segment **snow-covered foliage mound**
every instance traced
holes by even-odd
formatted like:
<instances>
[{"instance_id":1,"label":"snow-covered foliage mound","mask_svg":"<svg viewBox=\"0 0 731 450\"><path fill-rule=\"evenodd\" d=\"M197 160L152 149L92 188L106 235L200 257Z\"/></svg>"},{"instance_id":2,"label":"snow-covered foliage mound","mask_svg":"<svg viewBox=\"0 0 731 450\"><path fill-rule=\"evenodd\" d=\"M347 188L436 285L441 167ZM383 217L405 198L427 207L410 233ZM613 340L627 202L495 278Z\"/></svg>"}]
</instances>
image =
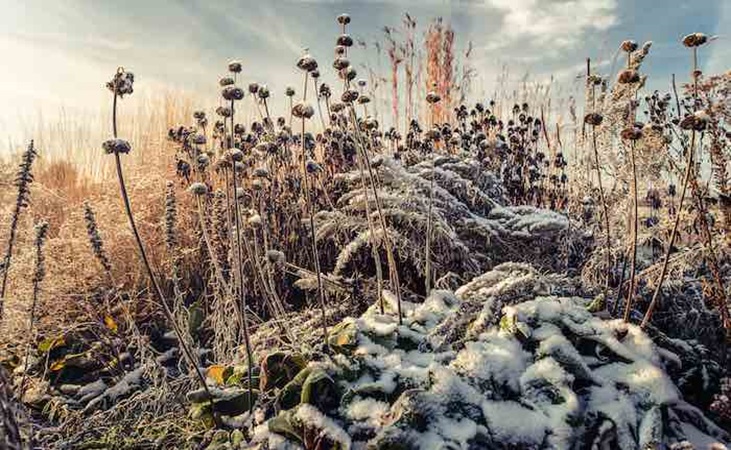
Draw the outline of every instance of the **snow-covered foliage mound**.
<instances>
[{"instance_id":1,"label":"snow-covered foliage mound","mask_svg":"<svg viewBox=\"0 0 731 450\"><path fill-rule=\"evenodd\" d=\"M615 320L605 321L591 314L591 301L574 295L577 291L568 279L555 275L544 276L530 266L508 262L475 279L454 292L434 291L423 304L403 304L404 320L400 325L392 303L383 315L375 305L358 318L348 318L331 330L329 343L333 353L311 362L294 376L285 361L302 361L279 354L261 373L261 396L271 399L270 418L256 428L253 444L256 448L355 449L654 449L660 444L683 446L685 440L705 436L723 442L729 436L682 399L677 388L664 369L664 363L680 359L667 350L659 347L637 327Z\"/></svg>"},{"instance_id":2,"label":"snow-covered foliage mound","mask_svg":"<svg viewBox=\"0 0 731 450\"><path fill-rule=\"evenodd\" d=\"M467 156L441 156L432 161L424 161L411 166L390 157L378 157L373 163L379 183L378 195L388 228L389 237L399 258L417 278L424 276L425 260L424 256L429 214L432 218L432 264L435 272L440 277L452 272L467 280L504 261L529 261L543 268L565 268L566 259L556 255L570 253L581 239L577 232L572 238L568 217L553 211L527 206L509 206L499 180L476 160ZM370 255L371 241L383 242L382 230L376 225L374 239L365 216L370 211L372 223L379 224L375 197L368 183L363 183L364 172L354 170L336 175L334 186L335 208L319 212L316 216L317 241L335 248L337 255L332 272L336 275L348 276L356 265L362 273L359 257ZM431 212L428 205L433 197Z\"/></svg>"}]
</instances>

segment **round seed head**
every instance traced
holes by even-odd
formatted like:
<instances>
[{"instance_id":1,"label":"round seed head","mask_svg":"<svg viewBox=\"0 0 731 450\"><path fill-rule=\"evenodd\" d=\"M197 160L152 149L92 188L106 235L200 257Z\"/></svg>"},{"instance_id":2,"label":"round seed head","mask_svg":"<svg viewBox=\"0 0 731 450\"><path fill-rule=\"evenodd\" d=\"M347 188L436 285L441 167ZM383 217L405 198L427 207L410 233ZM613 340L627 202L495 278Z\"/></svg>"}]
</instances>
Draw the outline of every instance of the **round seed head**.
<instances>
[{"instance_id":1,"label":"round seed head","mask_svg":"<svg viewBox=\"0 0 731 450\"><path fill-rule=\"evenodd\" d=\"M345 14L340 14L337 18L337 22L342 25L346 25L350 23L351 19L349 15L344 13Z\"/></svg>"},{"instance_id":2,"label":"round seed head","mask_svg":"<svg viewBox=\"0 0 731 450\"><path fill-rule=\"evenodd\" d=\"M198 122L199 121L205 118L206 116L205 112L198 110L200 111L195 111L193 114L194 120L195 118Z\"/></svg>"},{"instance_id":3,"label":"round seed head","mask_svg":"<svg viewBox=\"0 0 731 450\"><path fill-rule=\"evenodd\" d=\"M346 105L342 103L336 102L337 103L333 103L330 108L333 113L338 113L344 110Z\"/></svg>"},{"instance_id":4,"label":"round seed head","mask_svg":"<svg viewBox=\"0 0 731 450\"><path fill-rule=\"evenodd\" d=\"M595 126L599 126L602 122L603 121L603 117L601 114L597 113L587 113L584 118L584 122L589 125Z\"/></svg>"},{"instance_id":5,"label":"round seed head","mask_svg":"<svg viewBox=\"0 0 731 450\"><path fill-rule=\"evenodd\" d=\"M697 32L685 36L682 40L683 45L689 48L698 47L708 42L708 36L703 33Z\"/></svg>"},{"instance_id":6,"label":"round seed head","mask_svg":"<svg viewBox=\"0 0 731 450\"><path fill-rule=\"evenodd\" d=\"M358 87L363 88L365 88L367 84L367 82L365 79L361 78L357 80L357 83Z\"/></svg>"},{"instance_id":7,"label":"round seed head","mask_svg":"<svg viewBox=\"0 0 731 450\"><path fill-rule=\"evenodd\" d=\"M229 77L223 77L219 79L219 84L222 88L223 87L235 84L233 78Z\"/></svg>"},{"instance_id":8,"label":"round seed head","mask_svg":"<svg viewBox=\"0 0 731 450\"><path fill-rule=\"evenodd\" d=\"M431 91L427 94L426 99L426 101L431 104L435 104L439 102L442 98L436 92L432 91Z\"/></svg>"},{"instance_id":9,"label":"round seed head","mask_svg":"<svg viewBox=\"0 0 731 450\"><path fill-rule=\"evenodd\" d=\"M308 173L313 174L318 173L322 171L322 167L316 161L309 159L306 163L306 169Z\"/></svg>"},{"instance_id":10,"label":"round seed head","mask_svg":"<svg viewBox=\"0 0 731 450\"><path fill-rule=\"evenodd\" d=\"M268 178L269 176L269 170L265 167L259 167L254 170L253 175L254 177L259 178Z\"/></svg>"},{"instance_id":11,"label":"round seed head","mask_svg":"<svg viewBox=\"0 0 731 450\"><path fill-rule=\"evenodd\" d=\"M241 100L244 96L244 90L240 88L233 85L230 85L223 88L221 92L221 96L225 100Z\"/></svg>"},{"instance_id":12,"label":"round seed head","mask_svg":"<svg viewBox=\"0 0 731 450\"><path fill-rule=\"evenodd\" d=\"M252 182L252 189L256 191L261 191L263 188L264 187L262 181L259 179L254 179Z\"/></svg>"},{"instance_id":13,"label":"round seed head","mask_svg":"<svg viewBox=\"0 0 731 450\"><path fill-rule=\"evenodd\" d=\"M285 95L288 97L293 97L295 94L295 89L289 86L285 89Z\"/></svg>"},{"instance_id":14,"label":"round seed head","mask_svg":"<svg viewBox=\"0 0 731 450\"><path fill-rule=\"evenodd\" d=\"M226 159L231 160L229 161L239 162L243 160L244 156L243 152L240 150L236 148L230 148L226 153Z\"/></svg>"},{"instance_id":15,"label":"round seed head","mask_svg":"<svg viewBox=\"0 0 731 450\"><path fill-rule=\"evenodd\" d=\"M235 61L230 61L228 64L228 70L233 73L240 73L242 70L242 65L240 61L239 61L233 60Z\"/></svg>"},{"instance_id":16,"label":"round seed head","mask_svg":"<svg viewBox=\"0 0 731 450\"><path fill-rule=\"evenodd\" d=\"M370 103L371 100L369 96L365 94L363 94L359 96L357 101L358 101L359 104L365 104Z\"/></svg>"},{"instance_id":17,"label":"round seed head","mask_svg":"<svg viewBox=\"0 0 731 450\"><path fill-rule=\"evenodd\" d=\"M619 73L617 80L619 84L627 84L636 83L640 81L640 75L636 70L632 69L625 69Z\"/></svg>"},{"instance_id":18,"label":"round seed head","mask_svg":"<svg viewBox=\"0 0 731 450\"><path fill-rule=\"evenodd\" d=\"M348 67L339 73L340 78L342 79L346 79L349 81L351 81L355 79L357 75L356 71L352 66L348 66Z\"/></svg>"},{"instance_id":19,"label":"round seed head","mask_svg":"<svg viewBox=\"0 0 731 450\"><path fill-rule=\"evenodd\" d=\"M379 124L377 120L373 117L372 116L368 116L364 121L363 123L365 127L369 130L374 130L378 128Z\"/></svg>"},{"instance_id":20,"label":"round seed head","mask_svg":"<svg viewBox=\"0 0 731 450\"><path fill-rule=\"evenodd\" d=\"M193 144L200 145L204 145L206 142L206 138L204 135L200 134L196 134L192 136L191 140Z\"/></svg>"},{"instance_id":21,"label":"round seed head","mask_svg":"<svg viewBox=\"0 0 731 450\"><path fill-rule=\"evenodd\" d=\"M231 107L227 106L220 106L216 108L216 112L219 116L224 117L231 117L232 113Z\"/></svg>"},{"instance_id":22,"label":"round seed head","mask_svg":"<svg viewBox=\"0 0 731 450\"><path fill-rule=\"evenodd\" d=\"M333 62L333 67L337 70L342 70L350 66L350 63L348 59L344 57L337 57Z\"/></svg>"},{"instance_id":23,"label":"round seed head","mask_svg":"<svg viewBox=\"0 0 731 450\"><path fill-rule=\"evenodd\" d=\"M643 134L642 129L635 126L631 126L626 128L622 130L620 135L622 139L632 141L636 141L642 138Z\"/></svg>"},{"instance_id":24,"label":"round seed head","mask_svg":"<svg viewBox=\"0 0 731 450\"><path fill-rule=\"evenodd\" d=\"M313 70L310 74L311 77L316 80L319 79L321 74L320 74L319 70L315 69L317 70Z\"/></svg>"},{"instance_id":25,"label":"round seed head","mask_svg":"<svg viewBox=\"0 0 731 450\"><path fill-rule=\"evenodd\" d=\"M353 40L351 36L347 34L341 34L337 39L337 45L345 47L351 47L353 44Z\"/></svg>"},{"instance_id":26,"label":"round seed head","mask_svg":"<svg viewBox=\"0 0 731 450\"><path fill-rule=\"evenodd\" d=\"M310 119L314 114L314 108L310 105L306 103L300 102L295 104L292 109L292 113L295 117L305 119Z\"/></svg>"},{"instance_id":27,"label":"round seed head","mask_svg":"<svg viewBox=\"0 0 731 450\"><path fill-rule=\"evenodd\" d=\"M197 182L193 183L189 186L188 191L194 195L198 196L202 196L207 194L208 192L208 188L206 184L200 182Z\"/></svg>"},{"instance_id":28,"label":"round seed head","mask_svg":"<svg viewBox=\"0 0 731 450\"><path fill-rule=\"evenodd\" d=\"M196 159L197 165L198 165L198 169L202 171L203 170L210 164L210 158L207 153L203 153L199 155L198 155Z\"/></svg>"},{"instance_id":29,"label":"round seed head","mask_svg":"<svg viewBox=\"0 0 731 450\"><path fill-rule=\"evenodd\" d=\"M126 154L131 151L131 147L130 142L117 138L105 141L102 146L106 154Z\"/></svg>"},{"instance_id":30,"label":"round seed head","mask_svg":"<svg viewBox=\"0 0 731 450\"><path fill-rule=\"evenodd\" d=\"M632 40L626 40L621 43L621 48L624 52L629 53L636 51L638 48L638 44L636 41Z\"/></svg>"},{"instance_id":31,"label":"round seed head","mask_svg":"<svg viewBox=\"0 0 731 450\"><path fill-rule=\"evenodd\" d=\"M299 58L297 62L297 67L302 70L307 72L311 72L317 69L318 65L315 59L308 53Z\"/></svg>"},{"instance_id":32,"label":"round seed head","mask_svg":"<svg viewBox=\"0 0 731 450\"><path fill-rule=\"evenodd\" d=\"M270 92L267 86L262 84L259 88L258 95L260 99L265 99L269 98L270 94Z\"/></svg>"},{"instance_id":33,"label":"round seed head","mask_svg":"<svg viewBox=\"0 0 731 450\"><path fill-rule=\"evenodd\" d=\"M248 91L252 94L257 94L257 93L259 89L259 84L255 82L248 84Z\"/></svg>"},{"instance_id":34,"label":"round seed head","mask_svg":"<svg viewBox=\"0 0 731 450\"><path fill-rule=\"evenodd\" d=\"M338 56L344 56L346 52L346 47L338 45L334 47L335 53L335 55Z\"/></svg>"},{"instance_id":35,"label":"round seed head","mask_svg":"<svg viewBox=\"0 0 731 450\"><path fill-rule=\"evenodd\" d=\"M331 90L328 84L322 83L319 88L319 95L324 98L329 98L331 95Z\"/></svg>"},{"instance_id":36,"label":"round seed head","mask_svg":"<svg viewBox=\"0 0 731 450\"><path fill-rule=\"evenodd\" d=\"M359 94L357 90L351 89L346 89L341 96L341 101L344 103L351 103L355 101L359 96Z\"/></svg>"},{"instance_id":37,"label":"round seed head","mask_svg":"<svg viewBox=\"0 0 731 450\"><path fill-rule=\"evenodd\" d=\"M131 72L127 72L121 67L119 67L112 80L107 83L106 85L108 89L120 97L124 97L124 95L128 95L133 93L134 74Z\"/></svg>"}]
</instances>

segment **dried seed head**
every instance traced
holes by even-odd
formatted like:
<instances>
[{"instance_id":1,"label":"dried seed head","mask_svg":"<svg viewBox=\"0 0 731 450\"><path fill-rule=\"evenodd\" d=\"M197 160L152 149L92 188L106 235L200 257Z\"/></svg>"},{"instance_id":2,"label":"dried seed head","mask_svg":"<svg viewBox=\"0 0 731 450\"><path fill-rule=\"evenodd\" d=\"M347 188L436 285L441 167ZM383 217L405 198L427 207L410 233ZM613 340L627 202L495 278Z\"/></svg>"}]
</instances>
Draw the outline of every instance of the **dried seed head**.
<instances>
[{"instance_id":1,"label":"dried seed head","mask_svg":"<svg viewBox=\"0 0 731 450\"><path fill-rule=\"evenodd\" d=\"M345 79L349 81L351 81L356 78L357 74L356 70L351 66L348 66L347 68L340 72L339 71L339 76L341 79Z\"/></svg>"},{"instance_id":2,"label":"dried seed head","mask_svg":"<svg viewBox=\"0 0 731 450\"><path fill-rule=\"evenodd\" d=\"M266 250L266 257L269 263L276 265L283 264L286 260L284 253L280 251L276 250Z\"/></svg>"},{"instance_id":3,"label":"dried seed head","mask_svg":"<svg viewBox=\"0 0 731 450\"><path fill-rule=\"evenodd\" d=\"M690 48L698 47L708 42L708 36L703 33L697 32L685 36L682 40L683 45Z\"/></svg>"},{"instance_id":4,"label":"dried seed head","mask_svg":"<svg viewBox=\"0 0 731 450\"><path fill-rule=\"evenodd\" d=\"M314 114L314 108L309 104L301 102L295 104L292 109L292 113L295 117L305 119L310 119Z\"/></svg>"},{"instance_id":5,"label":"dried seed head","mask_svg":"<svg viewBox=\"0 0 731 450\"><path fill-rule=\"evenodd\" d=\"M259 167L254 170L253 175L254 177L261 178L268 178L269 176L269 170L265 167Z\"/></svg>"},{"instance_id":6,"label":"dried seed head","mask_svg":"<svg viewBox=\"0 0 731 450\"><path fill-rule=\"evenodd\" d=\"M263 188L264 187L262 181L259 179L254 179L251 185L253 190L257 191L261 191Z\"/></svg>"},{"instance_id":7,"label":"dried seed head","mask_svg":"<svg viewBox=\"0 0 731 450\"><path fill-rule=\"evenodd\" d=\"M345 104L337 102L338 103L333 103L330 108L333 113L338 113L344 110L346 106Z\"/></svg>"},{"instance_id":8,"label":"dried seed head","mask_svg":"<svg viewBox=\"0 0 731 450\"><path fill-rule=\"evenodd\" d=\"M589 113L585 115L584 120L585 123L592 126L598 126L602 123L603 119L602 115L598 113Z\"/></svg>"},{"instance_id":9,"label":"dried seed head","mask_svg":"<svg viewBox=\"0 0 731 450\"><path fill-rule=\"evenodd\" d=\"M638 48L638 44L636 41L632 40L626 40L621 43L621 48L624 52L629 53L636 51Z\"/></svg>"},{"instance_id":10,"label":"dried seed head","mask_svg":"<svg viewBox=\"0 0 731 450\"><path fill-rule=\"evenodd\" d=\"M102 146L106 154L128 154L131 150L131 146L129 142L118 138L105 141Z\"/></svg>"},{"instance_id":11,"label":"dried seed head","mask_svg":"<svg viewBox=\"0 0 731 450\"><path fill-rule=\"evenodd\" d=\"M257 94L259 89L259 84L255 82L248 84L248 91L252 94Z\"/></svg>"},{"instance_id":12,"label":"dried seed head","mask_svg":"<svg viewBox=\"0 0 731 450\"><path fill-rule=\"evenodd\" d=\"M196 196L202 196L207 194L208 192L208 188L206 184L200 182L197 182L193 183L189 186L188 191L192 194Z\"/></svg>"},{"instance_id":13,"label":"dried seed head","mask_svg":"<svg viewBox=\"0 0 731 450\"><path fill-rule=\"evenodd\" d=\"M191 141L193 144L200 145L204 145L206 142L206 138L204 135L200 134L196 134L191 137Z\"/></svg>"},{"instance_id":14,"label":"dried seed head","mask_svg":"<svg viewBox=\"0 0 731 450\"><path fill-rule=\"evenodd\" d=\"M347 34L342 34L337 38L337 42L336 42L338 46L349 47L353 46L353 40L351 36Z\"/></svg>"},{"instance_id":15,"label":"dried seed head","mask_svg":"<svg viewBox=\"0 0 731 450\"><path fill-rule=\"evenodd\" d=\"M346 25L350 23L351 19L349 15L344 13L342 14L340 14L337 18L337 22L342 25Z\"/></svg>"},{"instance_id":16,"label":"dried seed head","mask_svg":"<svg viewBox=\"0 0 731 450\"><path fill-rule=\"evenodd\" d=\"M368 129L370 130L374 130L378 128L379 124L377 120L373 117L372 116L368 116L363 122L364 126Z\"/></svg>"},{"instance_id":17,"label":"dried seed head","mask_svg":"<svg viewBox=\"0 0 731 450\"><path fill-rule=\"evenodd\" d=\"M370 103L371 100L369 96L365 94L363 94L359 96L358 101L359 104L365 104Z\"/></svg>"},{"instance_id":18,"label":"dried seed head","mask_svg":"<svg viewBox=\"0 0 731 450\"><path fill-rule=\"evenodd\" d=\"M357 83L358 87L363 88L365 88L367 84L367 82L365 79L361 78L357 80Z\"/></svg>"},{"instance_id":19,"label":"dried seed head","mask_svg":"<svg viewBox=\"0 0 731 450\"><path fill-rule=\"evenodd\" d=\"M230 61L228 64L228 70L233 73L240 73L242 70L242 66L241 62L234 60L235 61Z\"/></svg>"},{"instance_id":20,"label":"dried seed head","mask_svg":"<svg viewBox=\"0 0 731 450\"><path fill-rule=\"evenodd\" d=\"M297 67L302 70L307 72L311 72L317 69L318 65L315 59L308 53L299 58L297 62Z\"/></svg>"},{"instance_id":21,"label":"dried seed head","mask_svg":"<svg viewBox=\"0 0 731 450\"><path fill-rule=\"evenodd\" d=\"M436 92L432 91L430 91L427 95L426 97L426 101L431 104L435 104L439 102L441 98Z\"/></svg>"},{"instance_id":22,"label":"dried seed head","mask_svg":"<svg viewBox=\"0 0 731 450\"><path fill-rule=\"evenodd\" d=\"M346 47L337 45L334 49L336 57L340 57L345 55L347 50Z\"/></svg>"},{"instance_id":23,"label":"dried seed head","mask_svg":"<svg viewBox=\"0 0 731 450\"><path fill-rule=\"evenodd\" d=\"M337 57L333 62L333 67L337 70L342 70L350 66L350 62L347 58L343 57Z\"/></svg>"},{"instance_id":24,"label":"dried seed head","mask_svg":"<svg viewBox=\"0 0 731 450\"><path fill-rule=\"evenodd\" d=\"M341 101L344 103L351 103L355 101L359 96L359 94L357 90L351 89L346 89L341 96Z\"/></svg>"},{"instance_id":25,"label":"dried seed head","mask_svg":"<svg viewBox=\"0 0 731 450\"><path fill-rule=\"evenodd\" d=\"M322 172L322 167L316 161L309 159L311 160L307 160L306 164L306 168L307 172L313 174Z\"/></svg>"},{"instance_id":26,"label":"dried seed head","mask_svg":"<svg viewBox=\"0 0 731 450\"><path fill-rule=\"evenodd\" d=\"M621 138L625 140L636 141L642 138L643 134L642 129L635 126L631 126L626 128L621 131Z\"/></svg>"},{"instance_id":27,"label":"dried seed head","mask_svg":"<svg viewBox=\"0 0 731 450\"><path fill-rule=\"evenodd\" d=\"M258 92L258 96L261 100L266 99L270 97L270 92L267 86L265 85L261 85Z\"/></svg>"},{"instance_id":28,"label":"dried seed head","mask_svg":"<svg viewBox=\"0 0 731 450\"><path fill-rule=\"evenodd\" d=\"M285 89L285 95L288 97L292 97L296 94L295 89L289 86Z\"/></svg>"},{"instance_id":29,"label":"dried seed head","mask_svg":"<svg viewBox=\"0 0 731 450\"><path fill-rule=\"evenodd\" d=\"M319 88L319 95L324 98L329 98L331 95L331 90L328 84L322 83Z\"/></svg>"},{"instance_id":30,"label":"dried seed head","mask_svg":"<svg viewBox=\"0 0 731 450\"><path fill-rule=\"evenodd\" d=\"M226 100L230 101L235 100L239 100L243 99L244 95L244 91L240 88L233 85L229 85L224 87L221 93L222 97Z\"/></svg>"},{"instance_id":31,"label":"dried seed head","mask_svg":"<svg viewBox=\"0 0 731 450\"><path fill-rule=\"evenodd\" d=\"M203 111L197 110L199 111L194 111L193 115L194 116L192 117L198 121L205 118L206 117L206 113Z\"/></svg>"},{"instance_id":32,"label":"dried seed head","mask_svg":"<svg viewBox=\"0 0 731 450\"><path fill-rule=\"evenodd\" d=\"M196 162L199 170L202 171L206 169L210 163L210 158L208 154L204 153L202 153L196 157Z\"/></svg>"},{"instance_id":33,"label":"dried seed head","mask_svg":"<svg viewBox=\"0 0 731 450\"><path fill-rule=\"evenodd\" d=\"M242 161L244 157L244 155L242 151L236 148L230 148L226 153L225 155L226 159L231 161L238 162Z\"/></svg>"},{"instance_id":34,"label":"dried seed head","mask_svg":"<svg viewBox=\"0 0 731 450\"><path fill-rule=\"evenodd\" d=\"M232 109L228 106L220 106L216 108L216 112L219 116L224 117L231 117L232 113Z\"/></svg>"},{"instance_id":35,"label":"dried seed head","mask_svg":"<svg viewBox=\"0 0 731 450\"><path fill-rule=\"evenodd\" d=\"M680 123L680 127L685 130L689 130L702 131L706 128L709 118L708 114L704 111L700 110L683 118Z\"/></svg>"},{"instance_id":36,"label":"dried seed head","mask_svg":"<svg viewBox=\"0 0 731 450\"><path fill-rule=\"evenodd\" d=\"M636 70L632 69L625 69L619 73L617 80L619 84L627 84L636 83L640 81L640 75Z\"/></svg>"},{"instance_id":37,"label":"dried seed head","mask_svg":"<svg viewBox=\"0 0 731 450\"><path fill-rule=\"evenodd\" d=\"M219 79L219 84L222 88L223 87L235 84L233 78L229 77L223 77Z\"/></svg>"},{"instance_id":38,"label":"dried seed head","mask_svg":"<svg viewBox=\"0 0 731 450\"><path fill-rule=\"evenodd\" d=\"M112 80L107 83L106 85L108 89L120 97L124 97L124 95L128 95L133 93L134 74L130 72L126 72L123 68L119 67Z\"/></svg>"},{"instance_id":39,"label":"dried seed head","mask_svg":"<svg viewBox=\"0 0 731 450\"><path fill-rule=\"evenodd\" d=\"M310 74L311 77L316 80L319 79L321 74L320 74L319 70L315 69L317 70L313 70Z\"/></svg>"}]
</instances>

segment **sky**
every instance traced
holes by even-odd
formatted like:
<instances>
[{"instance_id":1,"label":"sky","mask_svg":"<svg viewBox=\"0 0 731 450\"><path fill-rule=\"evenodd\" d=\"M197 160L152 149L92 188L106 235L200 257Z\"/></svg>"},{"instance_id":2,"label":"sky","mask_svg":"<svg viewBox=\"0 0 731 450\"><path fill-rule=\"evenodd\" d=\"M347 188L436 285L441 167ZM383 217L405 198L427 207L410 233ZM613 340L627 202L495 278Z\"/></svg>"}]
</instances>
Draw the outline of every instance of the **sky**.
<instances>
[{"instance_id":1,"label":"sky","mask_svg":"<svg viewBox=\"0 0 731 450\"><path fill-rule=\"evenodd\" d=\"M421 32L434 17L441 17L456 30L456 48L462 52L471 40L473 47L470 63L479 73L474 96L490 96L502 67L509 67L511 80L545 81L552 77L570 86L583 71L586 56L598 62L598 70L606 72L621 40L653 41L652 53L642 70L650 76L650 88L665 89L673 72L684 78L689 70L689 53L679 42L684 34L697 31L719 36L701 52L701 68L707 73L731 70L731 0L258 0L0 0L0 54L5 62L0 72L0 151L28 138L28 124L41 117L52 121L57 115L88 115L108 108L108 94L102 87L120 65L136 74L136 91L144 95L170 89L202 99L216 98L218 78L224 73L227 61L237 59L244 63L243 80L267 83L275 99L288 86L301 82L295 63L305 47L319 60L324 73L330 71L334 40L339 32L334 18L345 11L352 16L349 34L368 43L371 49L351 52L351 60L377 65L372 43L383 38L383 26L399 27L405 11L415 18Z\"/></svg>"}]
</instances>

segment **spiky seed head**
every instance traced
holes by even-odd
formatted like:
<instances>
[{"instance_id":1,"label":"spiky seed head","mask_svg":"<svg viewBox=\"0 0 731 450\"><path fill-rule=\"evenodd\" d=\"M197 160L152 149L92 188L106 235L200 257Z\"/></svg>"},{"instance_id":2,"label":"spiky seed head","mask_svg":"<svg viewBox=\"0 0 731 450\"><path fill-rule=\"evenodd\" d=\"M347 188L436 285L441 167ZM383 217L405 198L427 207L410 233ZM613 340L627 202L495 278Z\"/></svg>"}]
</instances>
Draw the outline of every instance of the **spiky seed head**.
<instances>
[{"instance_id":1,"label":"spiky seed head","mask_svg":"<svg viewBox=\"0 0 731 450\"><path fill-rule=\"evenodd\" d=\"M306 163L306 169L308 173L313 174L322 172L322 167L316 161L309 159Z\"/></svg>"},{"instance_id":2,"label":"spiky seed head","mask_svg":"<svg viewBox=\"0 0 731 450\"><path fill-rule=\"evenodd\" d=\"M119 67L112 80L106 84L107 88L118 96L123 97L133 93L134 73L125 71L123 67Z\"/></svg>"},{"instance_id":3,"label":"spiky seed head","mask_svg":"<svg viewBox=\"0 0 731 450\"><path fill-rule=\"evenodd\" d=\"M592 126L598 126L602 123L603 119L602 115L598 113L589 113L585 115L584 120L585 123Z\"/></svg>"},{"instance_id":4,"label":"spiky seed head","mask_svg":"<svg viewBox=\"0 0 731 450\"><path fill-rule=\"evenodd\" d=\"M620 47L624 52L629 53L636 51L638 48L638 44L636 41L632 40L626 40L622 42Z\"/></svg>"},{"instance_id":5,"label":"spiky seed head","mask_svg":"<svg viewBox=\"0 0 731 450\"><path fill-rule=\"evenodd\" d=\"M202 196L207 194L208 192L208 188L206 184L201 182L194 182L189 186L188 191L192 194L196 196Z\"/></svg>"},{"instance_id":6,"label":"spiky seed head","mask_svg":"<svg viewBox=\"0 0 731 450\"><path fill-rule=\"evenodd\" d=\"M235 100L240 100L244 98L244 91L240 88L233 85L229 85L224 87L221 93L222 97L226 100L230 101Z\"/></svg>"},{"instance_id":7,"label":"spiky seed head","mask_svg":"<svg viewBox=\"0 0 731 450\"><path fill-rule=\"evenodd\" d=\"M640 81L640 76L638 72L633 69L625 69L619 73L617 80L619 84L629 84L636 83Z\"/></svg>"},{"instance_id":8,"label":"spiky seed head","mask_svg":"<svg viewBox=\"0 0 731 450\"><path fill-rule=\"evenodd\" d=\"M346 25L350 23L351 21L351 19L349 15L344 13L342 14L340 14L337 18L337 22L342 25Z\"/></svg>"},{"instance_id":9,"label":"spiky seed head","mask_svg":"<svg viewBox=\"0 0 731 450\"><path fill-rule=\"evenodd\" d=\"M220 106L216 108L216 112L219 116L224 117L231 117L232 115L232 109L228 106Z\"/></svg>"},{"instance_id":10,"label":"spiky seed head","mask_svg":"<svg viewBox=\"0 0 731 450\"><path fill-rule=\"evenodd\" d=\"M622 139L632 141L636 141L642 138L643 134L642 129L638 127L633 125L622 130L620 134Z\"/></svg>"},{"instance_id":11,"label":"spiky seed head","mask_svg":"<svg viewBox=\"0 0 731 450\"><path fill-rule=\"evenodd\" d=\"M426 99L426 101L431 104L435 104L439 102L442 98L436 92L432 91L431 91L427 94Z\"/></svg>"},{"instance_id":12,"label":"spiky seed head","mask_svg":"<svg viewBox=\"0 0 731 450\"><path fill-rule=\"evenodd\" d=\"M285 95L288 97L292 97L296 94L295 89L290 86L288 86L285 90Z\"/></svg>"},{"instance_id":13,"label":"spiky seed head","mask_svg":"<svg viewBox=\"0 0 731 450\"><path fill-rule=\"evenodd\" d=\"M314 108L309 104L302 102L298 102L300 103L295 104L292 109L292 113L295 117L303 119L310 119L314 114Z\"/></svg>"},{"instance_id":14,"label":"spiky seed head","mask_svg":"<svg viewBox=\"0 0 731 450\"><path fill-rule=\"evenodd\" d=\"M228 70L233 73L240 73L242 70L242 63L239 61L235 60L228 62Z\"/></svg>"},{"instance_id":15,"label":"spiky seed head","mask_svg":"<svg viewBox=\"0 0 731 450\"><path fill-rule=\"evenodd\" d=\"M129 142L125 140L116 138L105 141L102 145L103 149L106 154L128 154L131 150L131 146Z\"/></svg>"},{"instance_id":16,"label":"spiky seed head","mask_svg":"<svg viewBox=\"0 0 731 450\"><path fill-rule=\"evenodd\" d=\"M270 92L267 86L268 85L260 85L258 93L258 97L263 100L269 98L270 96Z\"/></svg>"},{"instance_id":17,"label":"spiky seed head","mask_svg":"<svg viewBox=\"0 0 731 450\"><path fill-rule=\"evenodd\" d=\"M318 66L317 61L309 53L305 53L297 62L297 67L302 70L307 72L311 72L319 67Z\"/></svg>"},{"instance_id":18,"label":"spiky seed head","mask_svg":"<svg viewBox=\"0 0 731 450\"><path fill-rule=\"evenodd\" d=\"M219 85L222 87L229 86L234 84L234 82L233 78L229 77L221 77L219 81Z\"/></svg>"},{"instance_id":19,"label":"spiky seed head","mask_svg":"<svg viewBox=\"0 0 731 450\"><path fill-rule=\"evenodd\" d=\"M348 34L341 34L337 39L336 44L340 46L346 47L352 47L353 43L353 41L352 37Z\"/></svg>"},{"instance_id":20,"label":"spiky seed head","mask_svg":"<svg viewBox=\"0 0 731 450\"><path fill-rule=\"evenodd\" d=\"M708 37L705 33L695 32L697 33L692 33L685 36L682 40L683 45L689 48L698 47L708 42Z\"/></svg>"}]
</instances>

